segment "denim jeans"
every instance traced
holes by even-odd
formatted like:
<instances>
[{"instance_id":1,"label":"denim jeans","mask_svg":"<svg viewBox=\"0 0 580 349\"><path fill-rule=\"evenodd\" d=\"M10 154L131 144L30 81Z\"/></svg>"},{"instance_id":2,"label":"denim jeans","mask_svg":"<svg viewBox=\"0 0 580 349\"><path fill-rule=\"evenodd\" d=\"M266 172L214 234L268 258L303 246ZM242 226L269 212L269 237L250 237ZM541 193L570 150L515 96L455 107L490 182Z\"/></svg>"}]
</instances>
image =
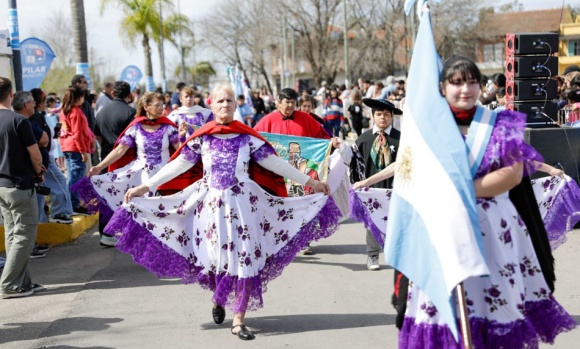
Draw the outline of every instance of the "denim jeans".
<instances>
[{"instance_id":1,"label":"denim jeans","mask_svg":"<svg viewBox=\"0 0 580 349\"><path fill-rule=\"evenodd\" d=\"M337 118L333 120L326 120L326 123L327 127L333 131L333 136L338 137L341 125L341 121L340 118Z\"/></svg>"},{"instance_id":2,"label":"denim jeans","mask_svg":"<svg viewBox=\"0 0 580 349\"><path fill-rule=\"evenodd\" d=\"M47 171L44 175L44 185L51 189L50 197L51 205L51 219L56 215L62 215L69 216L73 214L73 209L71 201L71 196L67 185L66 178L55 163L54 161L51 161L48 166Z\"/></svg>"},{"instance_id":3,"label":"denim jeans","mask_svg":"<svg viewBox=\"0 0 580 349\"><path fill-rule=\"evenodd\" d=\"M80 206L80 200L77 194L71 191L71 189L74 184L85 176L86 165L82 161L82 154L78 152L64 152L64 154L68 171L68 184L72 207L76 208Z\"/></svg>"}]
</instances>

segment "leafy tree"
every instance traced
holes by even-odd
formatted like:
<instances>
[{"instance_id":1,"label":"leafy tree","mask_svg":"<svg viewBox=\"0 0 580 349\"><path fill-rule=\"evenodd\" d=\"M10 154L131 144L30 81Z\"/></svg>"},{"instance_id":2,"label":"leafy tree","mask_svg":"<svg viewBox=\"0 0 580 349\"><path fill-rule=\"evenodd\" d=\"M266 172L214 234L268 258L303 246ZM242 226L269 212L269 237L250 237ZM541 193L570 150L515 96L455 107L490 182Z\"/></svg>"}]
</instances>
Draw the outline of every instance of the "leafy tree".
<instances>
[{"instance_id":1,"label":"leafy tree","mask_svg":"<svg viewBox=\"0 0 580 349\"><path fill-rule=\"evenodd\" d=\"M119 28L121 37L123 38L124 43L131 47L135 47L135 41L140 37L145 61L145 66L144 68L146 77L153 77L150 40L158 38L160 34L164 32L161 23L161 19L158 8L160 3L169 5L172 0L101 0L101 15L108 5L116 6L122 10L124 14Z\"/></svg>"},{"instance_id":2,"label":"leafy tree","mask_svg":"<svg viewBox=\"0 0 580 349\"><path fill-rule=\"evenodd\" d=\"M205 86L209 86L209 78L216 75L216 71L210 62L206 61L201 61L189 68L186 68L186 73L189 74L192 79L195 86L200 85ZM174 74L176 76L182 75L181 74L182 65L178 65L175 69Z\"/></svg>"}]
</instances>

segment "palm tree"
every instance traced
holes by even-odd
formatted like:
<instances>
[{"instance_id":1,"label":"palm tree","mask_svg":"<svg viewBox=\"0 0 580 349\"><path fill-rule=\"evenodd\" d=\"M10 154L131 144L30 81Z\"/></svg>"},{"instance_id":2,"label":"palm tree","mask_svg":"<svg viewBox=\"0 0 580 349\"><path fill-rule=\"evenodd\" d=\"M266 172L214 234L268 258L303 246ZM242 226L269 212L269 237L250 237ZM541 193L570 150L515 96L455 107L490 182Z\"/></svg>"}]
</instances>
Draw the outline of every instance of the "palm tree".
<instances>
[{"instance_id":1,"label":"palm tree","mask_svg":"<svg viewBox=\"0 0 580 349\"><path fill-rule=\"evenodd\" d=\"M163 80L165 81L165 73L163 48L162 41L166 40L178 48L179 46L177 39L181 34L186 35L186 37L193 37L193 33L190 27L190 20L185 16L177 13L173 13L162 19L161 23L155 30L159 29L160 31L155 33L153 39L157 45L161 64L162 64L161 71Z\"/></svg>"},{"instance_id":2,"label":"palm tree","mask_svg":"<svg viewBox=\"0 0 580 349\"><path fill-rule=\"evenodd\" d=\"M192 67L186 68L186 72L192 77L195 85L209 86L209 78L217 74L211 63L207 61L200 61ZM174 71L174 75L179 76L181 73L181 65L178 65Z\"/></svg>"},{"instance_id":3,"label":"palm tree","mask_svg":"<svg viewBox=\"0 0 580 349\"><path fill-rule=\"evenodd\" d=\"M152 81L153 77L151 54L150 38L156 38L162 33L160 15L158 9L160 3L170 4L172 0L101 0L101 15L105 7L110 4L115 5L124 11L124 16L120 25L120 33L123 40L128 46L135 47L135 40L140 36L145 58L145 74L148 81Z\"/></svg>"},{"instance_id":4,"label":"palm tree","mask_svg":"<svg viewBox=\"0 0 580 349\"><path fill-rule=\"evenodd\" d=\"M74 42L75 59L77 64L82 63L88 63L88 55L87 42L86 29L84 9L84 0L70 0L71 12L72 23L72 27Z\"/></svg>"}]
</instances>

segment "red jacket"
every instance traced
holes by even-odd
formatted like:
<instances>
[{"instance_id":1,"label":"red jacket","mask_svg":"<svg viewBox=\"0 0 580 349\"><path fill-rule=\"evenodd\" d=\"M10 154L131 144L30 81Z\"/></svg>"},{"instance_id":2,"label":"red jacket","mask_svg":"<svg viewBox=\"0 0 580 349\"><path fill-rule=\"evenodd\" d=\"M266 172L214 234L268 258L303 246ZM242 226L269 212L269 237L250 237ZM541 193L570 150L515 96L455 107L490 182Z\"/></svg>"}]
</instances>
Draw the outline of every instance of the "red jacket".
<instances>
[{"instance_id":1,"label":"red jacket","mask_svg":"<svg viewBox=\"0 0 580 349\"><path fill-rule=\"evenodd\" d=\"M86 117L83 112L78 106L74 106L68 115L65 115L63 111L60 112L59 121L62 125L60 140L62 151L85 153L93 153L92 146L95 137L93 133L90 129Z\"/></svg>"},{"instance_id":2,"label":"red jacket","mask_svg":"<svg viewBox=\"0 0 580 349\"><path fill-rule=\"evenodd\" d=\"M292 115L292 119L283 120L283 116L279 111L275 111L263 117L254 127L254 131L289 135L314 138L329 139L330 137L323 127L313 118L308 114L298 110L295 110Z\"/></svg>"}]
</instances>

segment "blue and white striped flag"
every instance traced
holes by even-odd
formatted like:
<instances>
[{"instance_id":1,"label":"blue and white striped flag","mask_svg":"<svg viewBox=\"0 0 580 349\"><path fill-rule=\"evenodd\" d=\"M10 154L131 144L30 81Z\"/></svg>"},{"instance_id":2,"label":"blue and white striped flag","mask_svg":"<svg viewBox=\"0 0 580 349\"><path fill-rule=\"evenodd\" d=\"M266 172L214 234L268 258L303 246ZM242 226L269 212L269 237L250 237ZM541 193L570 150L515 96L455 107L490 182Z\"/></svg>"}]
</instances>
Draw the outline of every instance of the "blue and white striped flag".
<instances>
[{"instance_id":1,"label":"blue and white striped flag","mask_svg":"<svg viewBox=\"0 0 580 349\"><path fill-rule=\"evenodd\" d=\"M436 51L429 12L423 11L409 72L407 96L404 110L394 186L389 213L385 246L386 262L399 270L427 294L457 340L458 336L453 291L458 284L469 277L487 275L489 271L482 255L483 250L472 177L469 166L467 149L446 101L439 93L439 78L438 55Z\"/></svg>"}]
</instances>

